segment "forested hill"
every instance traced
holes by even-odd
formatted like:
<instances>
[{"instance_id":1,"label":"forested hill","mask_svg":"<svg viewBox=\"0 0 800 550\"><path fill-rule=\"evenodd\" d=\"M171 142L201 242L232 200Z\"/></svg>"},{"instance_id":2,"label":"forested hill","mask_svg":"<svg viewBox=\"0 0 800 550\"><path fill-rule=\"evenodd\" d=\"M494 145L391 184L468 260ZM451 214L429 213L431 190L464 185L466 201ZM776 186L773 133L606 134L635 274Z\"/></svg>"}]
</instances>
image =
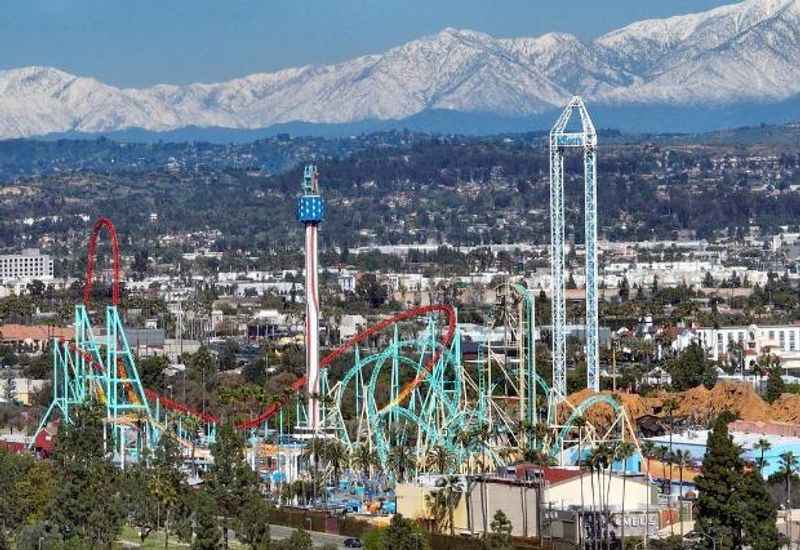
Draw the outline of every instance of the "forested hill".
<instances>
[{"instance_id":1,"label":"forested hill","mask_svg":"<svg viewBox=\"0 0 800 550\"><path fill-rule=\"evenodd\" d=\"M285 136L248 145L167 144L131 145L108 142L1 142L0 165L9 166L8 159L35 158L37 166L55 158L77 159L74 166L0 178L0 246L19 246L20 234L34 242L44 235L85 234L87 217L110 216L131 240L145 234L212 229L221 231L220 245L246 249L301 244L300 226L294 219L294 203L302 180L300 165L311 160L320 166L322 190L329 204L329 214L321 233L324 244L349 245L433 242L480 244L504 242L545 243L548 239L548 161L545 134L468 138L393 132L340 140L294 139ZM796 224L800 216L800 156L795 148L776 143L701 145L682 136L645 140L607 133L601 141L598 182L600 234L609 239L691 238L746 231L751 224L765 228ZM567 159L568 231L579 243L582 238L582 165L577 154ZM278 151L274 167L260 165L259 151ZM186 161L191 151L203 151L204 162ZM141 159L138 164L121 167L132 159ZM151 214L157 214L158 224L150 224Z\"/></svg>"}]
</instances>

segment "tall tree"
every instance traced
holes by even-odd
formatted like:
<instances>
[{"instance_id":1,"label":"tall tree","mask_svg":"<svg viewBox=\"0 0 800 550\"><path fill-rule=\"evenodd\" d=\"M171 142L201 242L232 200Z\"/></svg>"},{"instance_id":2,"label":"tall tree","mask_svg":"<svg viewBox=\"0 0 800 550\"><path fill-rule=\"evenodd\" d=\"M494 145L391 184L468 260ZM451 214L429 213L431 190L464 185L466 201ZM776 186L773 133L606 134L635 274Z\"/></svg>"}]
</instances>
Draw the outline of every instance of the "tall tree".
<instances>
[{"instance_id":1,"label":"tall tree","mask_svg":"<svg viewBox=\"0 0 800 550\"><path fill-rule=\"evenodd\" d=\"M740 547L742 543L742 522L739 514L740 504L737 488L744 472L744 463L740 456L741 450L733 441L728 432L727 424L728 418L724 414L718 417L709 436L702 469L703 473L695 479L699 494L696 508L697 512L695 529L710 540L717 540L717 547ZM710 549L711 543L705 543Z\"/></svg>"},{"instance_id":2,"label":"tall tree","mask_svg":"<svg viewBox=\"0 0 800 550\"><path fill-rule=\"evenodd\" d=\"M433 470L442 475L449 471L453 461L450 451L443 445L435 445L429 449L425 459L426 466L429 470Z\"/></svg>"},{"instance_id":3,"label":"tall tree","mask_svg":"<svg viewBox=\"0 0 800 550\"><path fill-rule=\"evenodd\" d=\"M799 462L797 457L791 450L780 454L780 466L778 474L784 478L786 486L786 505L787 509L791 509L792 501L792 480L797 474Z\"/></svg>"},{"instance_id":4,"label":"tall tree","mask_svg":"<svg viewBox=\"0 0 800 550\"><path fill-rule=\"evenodd\" d=\"M754 450L760 451L760 455L757 462L759 468L759 472L763 475L763 470L766 465L766 460L765 453L771 449L771 444L768 440L764 438L760 438L757 442L753 447Z\"/></svg>"},{"instance_id":5,"label":"tall tree","mask_svg":"<svg viewBox=\"0 0 800 550\"><path fill-rule=\"evenodd\" d=\"M348 459L347 449L343 443L338 440L332 439L325 445L323 455L326 461L332 470L334 483L338 485L342 468L346 466Z\"/></svg>"},{"instance_id":6,"label":"tall tree","mask_svg":"<svg viewBox=\"0 0 800 550\"><path fill-rule=\"evenodd\" d=\"M237 519L236 533L240 541L248 545L255 550L269 550L270 534L268 512L268 507L261 495L254 494L244 503Z\"/></svg>"},{"instance_id":7,"label":"tall tree","mask_svg":"<svg viewBox=\"0 0 800 550\"><path fill-rule=\"evenodd\" d=\"M714 363L708 360L706 357L705 351L700 344L695 342L690 345L677 357L668 363L668 369L671 375L673 388L677 391L683 391L696 386L703 384L709 389L716 383L717 373Z\"/></svg>"},{"instance_id":8,"label":"tall tree","mask_svg":"<svg viewBox=\"0 0 800 550\"><path fill-rule=\"evenodd\" d=\"M377 463L377 456L375 452L369 448L368 444L359 444L358 446L354 447L351 453L350 459L352 467L361 471L364 480L368 480L370 477L370 468Z\"/></svg>"},{"instance_id":9,"label":"tall tree","mask_svg":"<svg viewBox=\"0 0 800 550\"><path fill-rule=\"evenodd\" d=\"M622 519L621 542L621 546L622 550L625 550L625 502L627 475L626 475L628 459L634 455L636 448L633 443L627 441L619 443L614 450L614 458L622 463L622 472L623 479L622 488L621 509Z\"/></svg>"},{"instance_id":10,"label":"tall tree","mask_svg":"<svg viewBox=\"0 0 800 550\"><path fill-rule=\"evenodd\" d=\"M446 522L451 536L455 535L454 513L463 493L458 476L446 476L437 480L436 485L436 490L431 493L427 501L436 518L446 518ZM439 524L445 523L439 520Z\"/></svg>"},{"instance_id":11,"label":"tall tree","mask_svg":"<svg viewBox=\"0 0 800 550\"><path fill-rule=\"evenodd\" d=\"M513 525L506 515L502 510L497 510L494 515L491 524L491 532L484 540L484 547L488 550L513 550L512 535Z\"/></svg>"},{"instance_id":12,"label":"tall tree","mask_svg":"<svg viewBox=\"0 0 800 550\"><path fill-rule=\"evenodd\" d=\"M65 540L76 539L81 543L91 546L109 546L120 532L124 518L124 511L120 487L120 472L112 463L104 447L104 431L106 427L103 421L104 410L98 405L88 405L74 409L70 423L61 423L54 456L58 471L57 491L49 511L49 519L54 523Z\"/></svg>"},{"instance_id":13,"label":"tall tree","mask_svg":"<svg viewBox=\"0 0 800 550\"><path fill-rule=\"evenodd\" d=\"M383 541L385 549L400 550L430 550L430 544L427 536L423 529L413 521L405 518L400 514L395 514L392 518L388 527L384 533Z\"/></svg>"},{"instance_id":14,"label":"tall tree","mask_svg":"<svg viewBox=\"0 0 800 550\"><path fill-rule=\"evenodd\" d=\"M672 453L676 465L677 463L679 470L679 488L678 497L679 511L680 531L680 536L683 537L684 533L683 518L682 520L683 511L684 470L691 458L691 453L687 450L678 449Z\"/></svg>"},{"instance_id":15,"label":"tall tree","mask_svg":"<svg viewBox=\"0 0 800 550\"><path fill-rule=\"evenodd\" d=\"M207 481L208 493L214 498L218 516L222 518L223 545L227 549L229 545L228 534L232 519L239 515L245 503L252 497L258 486L258 480L256 475L244 459L244 438L231 424L226 423L218 431L216 441L211 447L211 452L214 458L214 463L210 469Z\"/></svg>"},{"instance_id":16,"label":"tall tree","mask_svg":"<svg viewBox=\"0 0 800 550\"><path fill-rule=\"evenodd\" d=\"M775 366L775 367L770 368L766 384L765 399L768 403L774 403L781 395L785 390L785 385L782 378L780 367Z\"/></svg>"},{"instance_id":17,"label":"tall tree","mask_svg":"<svg viewBox=\"0 0 800 550\"><path fill-rule=\"evenodd\" d=\"M763 478L758 472L750 471L745 474L740 483L738 513L741 518L742 527L744 532L743 543L754 550L774 550L783 547L787 541L779 532L776 525L777 515L777 507L770 494Z\"/></svg>"},{"instance_id":18,"label":"tall tree","mask_svg":"<svg viewBox=\"0 0 800 550\"><path fill-rule=\"evenodd\" d=\"M217 510L214 497L204 489L199 492L194 500L194 513L195 535L191 545L192 550L218 550L221 536L220 530L216 516Z\"/></svg>"},{"instance_id":19,"label":"tall tree","mask_svg":"<svg viewBox=\"0 0 800 550\"><path fill-rule=\"evenodd\" d=\"M164 514L165 549L168 548L169 535L175 510L181 501L181 497L184 490L183 474L180 470L182 459L180 448L177 442L171 433L163 433L156 448L152 462L152 468L149 483L149 490L155 498L159 509Z\"/></svg>"},{"instance_id":20,"label":"tall tree","mask_svg":"<svg viewBox=\"0 0 800 550\"><path fill-rule=\"evenodd\" d=\"M0 450L0 517L0 535L10 535L25 524L41 520L44 512L55 491L54 472L49 462L40 462L27 455L13 454Z\"/></svg>"},{"instance_id":21,"label":"tall tree","mask_svg":"<svg viewBox=\"0 0 800 550\"><path fill-rule=\"evenodd\" d=\"M388 291L378 280L374 273L365 273L357 282L355 291L357 296L363 301L373 308L378 308L384 304L388 297Z\"/></svg>"},{"instance_id":22,"label":"tall tree","mask_svg":"<svg viewBox=\"0 0 800 550\"><path fill-rule=\"evenodd\" d=\"M411 450L408 446L402 445L400 446L396 446L390 451L388 459L388 465L395 475L398 481L403 482L406 478L407 471L414 465L414 456Z\"/></svg>"},{"instance_id":23,"label":"tall tree","mask_svg":"<svg viewBox=\"0 0 800 550\"><path fill-rule=\"evenodd\" d=\"M137 529L142 546L148 536L159 527L159 504L151 489L150 480L151 474L150 457L146 452L141 459L127 468L124 475L126 512L129 524Z\"/></svg>"}]
</instances>

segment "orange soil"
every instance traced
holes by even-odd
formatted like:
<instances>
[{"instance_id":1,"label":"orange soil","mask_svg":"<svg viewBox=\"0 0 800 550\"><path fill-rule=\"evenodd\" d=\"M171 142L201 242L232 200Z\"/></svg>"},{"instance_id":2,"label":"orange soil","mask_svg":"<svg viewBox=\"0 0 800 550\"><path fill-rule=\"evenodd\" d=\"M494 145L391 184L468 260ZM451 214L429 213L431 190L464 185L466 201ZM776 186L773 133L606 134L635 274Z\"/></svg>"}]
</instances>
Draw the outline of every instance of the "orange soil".
<instances>
[{"instance_id":1,"label":"orange soil","mask_svg":"<svg viewBox=\"0 0 800 550\"><path fill-rule=\"evenodd\" d=\"M677 408L674 414L679 417L689 417L700 423L706 423L725 410L736 413L742 420L753 421L772 421L792 423L800 423L800 395L784 394L771 406L762 399L749 384L734 382L720 382L711 390L699 386L683 392L662 392L653 397L642 397L637 394L602 392L607 395L613 395L625 408L631 421L648 414L666 415L663 407L666 401L671 398L677 400ZM605 404L598 404L584 413L589 422L601 426L610 424L614 417L611 407ZM576 407L593 393L585 389L567 396L569 403ZM572 412L568 406L562 405L559 409L559 418L563 421Z\"/></svg>"}]
</instances>

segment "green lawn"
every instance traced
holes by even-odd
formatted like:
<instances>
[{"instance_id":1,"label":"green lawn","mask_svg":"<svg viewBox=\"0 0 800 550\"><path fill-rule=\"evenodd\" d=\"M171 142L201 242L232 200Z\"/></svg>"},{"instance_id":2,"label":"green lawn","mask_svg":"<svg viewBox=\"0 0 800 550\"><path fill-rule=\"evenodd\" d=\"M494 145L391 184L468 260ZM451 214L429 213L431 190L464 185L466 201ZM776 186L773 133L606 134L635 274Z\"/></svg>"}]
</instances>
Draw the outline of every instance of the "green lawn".
<instances>
[{"instance_id":1,"label":"green lawn","mask_svg":"<svg viewBox=\"0 0 800 550\"><path fill-rule=\"evenodd\" d=\"M164 535L163 531L153 531L145 540L144 544L140 546L140 539L138 534L138 530L128 525L124 525L123 531L114 547L116 549L135 546L146 550L159 550L164 549ZM174 533L170 533L169 544L168 549L187 549L189 545L180 541ZM229 547L240 549L246 547L235 540L229 540Z\"/></svg>"}]
</instances>

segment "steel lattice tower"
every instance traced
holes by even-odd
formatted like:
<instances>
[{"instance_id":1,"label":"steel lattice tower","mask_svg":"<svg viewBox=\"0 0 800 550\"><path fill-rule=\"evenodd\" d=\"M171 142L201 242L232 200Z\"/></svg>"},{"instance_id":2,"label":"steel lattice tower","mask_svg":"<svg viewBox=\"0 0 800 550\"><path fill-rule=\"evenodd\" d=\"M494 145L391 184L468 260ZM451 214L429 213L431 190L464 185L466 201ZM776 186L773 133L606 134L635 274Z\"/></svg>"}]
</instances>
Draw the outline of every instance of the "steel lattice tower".
<instances>
[{"instance_id":1,"label":"steel lattice tower","mask_svg":"<svg viewBox=\"0 0 800 550\"><path fill-rule=\"evenodd\" d=\"M586 253L586 341L587 387L596 392L599 388L597 270L597 216L596 193L596 156L597 136L593 123L581 98L576 96L572 98L550 132L550 205L551 227L551 281L552 313L553 387L559 400L566 395L566 306L564 290L565 258L564 242L565 238L564 215L564 153L567 148L582 148L584 155L585 247ZM581 131L568 131L567 126L576 110L580 118Z\"/></svg>"},{"instance_id":2,"label":"steel lattice tower","mask_svg":"<svg viewBox=\"0 0 800 550\"><path fill-rule=\"evenodd\" d=\"M319 305L318 282L318 226L323 221L325 213L325 204L319 193L318 180L318 171L316 165L306 165L304 172L304 180L302 185L303 195L298 199L297 218L305 227L305 283L306 305L305 333L306 355L306 372L308 399L307 417L309 430L316 431L320 424L320 369L319 346Z\"/></svg>"}]
</instances>

